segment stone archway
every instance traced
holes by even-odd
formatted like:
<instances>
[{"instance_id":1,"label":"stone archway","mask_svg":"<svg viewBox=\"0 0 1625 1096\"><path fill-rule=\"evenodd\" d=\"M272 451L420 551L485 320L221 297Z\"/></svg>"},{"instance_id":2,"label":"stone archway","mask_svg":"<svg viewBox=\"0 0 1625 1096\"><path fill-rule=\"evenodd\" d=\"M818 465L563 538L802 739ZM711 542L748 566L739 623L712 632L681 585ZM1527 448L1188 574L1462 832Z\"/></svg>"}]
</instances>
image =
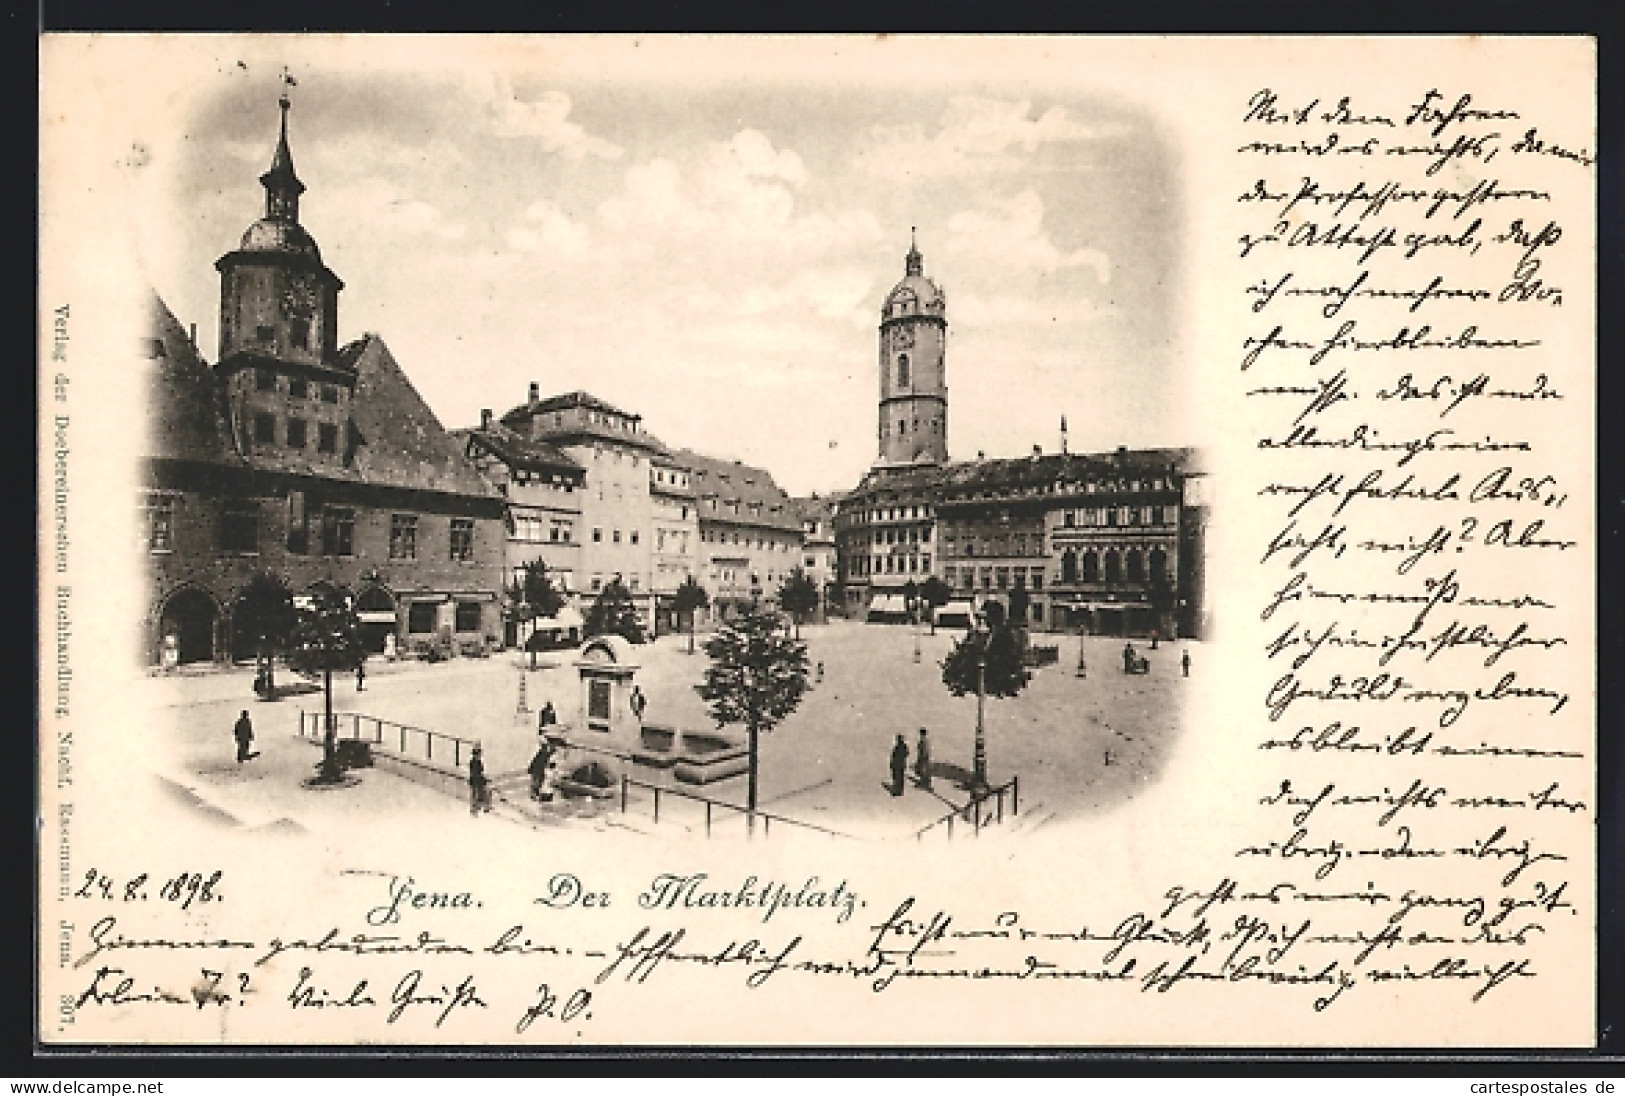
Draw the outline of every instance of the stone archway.
<instances>
[{"instance_id":1,"label":"stone archway","mask_svg":"<svg viewBox=\"0 0 1625 1096\"><path fill-rule=\"evenodd\" d=\"M216 650L216 634L220 611L215 599L205 591L195 587L186 587L172 594L165 602L159 620L161 659L173 636L173 656L175 664L184 664L214 661Z\"/></svg>"}]
</instances>

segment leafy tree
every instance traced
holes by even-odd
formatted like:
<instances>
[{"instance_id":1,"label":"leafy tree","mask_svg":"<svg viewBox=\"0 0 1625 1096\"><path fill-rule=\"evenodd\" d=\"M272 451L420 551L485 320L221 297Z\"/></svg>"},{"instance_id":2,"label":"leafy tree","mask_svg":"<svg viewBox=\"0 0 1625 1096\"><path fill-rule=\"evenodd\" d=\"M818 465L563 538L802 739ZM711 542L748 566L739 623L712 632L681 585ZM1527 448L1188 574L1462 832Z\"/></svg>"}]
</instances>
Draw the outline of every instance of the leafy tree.
<instances>
[{"instance_id":1,"label":"leafy tree","mask_svg":"<svg viewBox=\"0 0 1625 1096\"><path fill-rule=\"evenodd\" d=\"M772 729L797 708L807 686L808 663L806 645L786 634L783 618L775 612L753 610L729 622L704 646L712 661L696 690L707 703L719 727L743 723L749 735L749 758L747 804L752 827L757 803L759 735Z\"/></svg>"},{"instance_id":2,"label":"leafy tree","mask_svg":"<svg viewBox=\"0 0 1625 1096\"><path fill-rule=\"evenodd\" d=\"M686 615L688 622L689 643L688 648L690 654L694 654L695 616L699 610L710 606L710 596L691 573L678 588L675 594L674 605L675 612L681 617Z\"/></svg>"},{"instance_id":3,"label":"leafy tree","mask_svg":"<svg viewBox=\"0 0 1625 1096\"><path fill-rule=\"evenodd\" d=\"M1030 674L1024 665L1020 639L1015 629L999 625L988 631L974 630L958 642L942 662L942 682L956 698L973 692L977 697L977 717L972 784L972 791L980 792L987 787L985 752L984 713L985 697L1010 698L1017 696L1030 680Z\"/></svg>"},{"instance_id":4,"label":"leafy tree","mask_svg":"<svg viewBox=\"0 0 1625 1096\"><path fill-rule=\"evenodd\" d=\"M639 644L645 642L643 627L630 594L618 575L602 589L589 610L585 623L585 635L589 637L606 634L620 635L632 643Z\"/></svg>"},{"instance_id":5,"label":"leafy tree","mask_svg":"<svg viewBox=\"0 0 1625 1096\"><path fill-rule=\"evenodd\" d=\"M254 575L238 596L233 608L233 627L236 635L253 643L256 658L263 666L265 672L266 698L275 697L274 656L286 648L298 618L290 591L281 581L267 573L261 572Z\"/></svg>"},{"instance_id":6,"label":"leafy tree","mask_svg":"<svg viewBox=\"0 0 1625 1096\"><path fill-rule=\"evenodd\" d=\"M778 594L779 606L790 614L795 623L795 638L799 640L799 627L806 615L816 611L820 603L820 597L816 582L799 567L795 567L786 578Z\"/></svg>"},{"instance_id":7,"label":"leafy tree","mask_svg":"<svg viewBox=\"0 0 1625 1096\"><path fill-rule=\"evenodd\" d=\"M538 619L555 617L565 605L564 597L554 586L543 561L535 560L520 570L511 582L506 591L514 619L522 624ZM531 655L531 669L535 669L535 658L539 642L538 633L534 631L526 638L525 648Z\"/></svg>"},{"instance_id":8,"label":"leafy tree","mask_svg":"<svg viewBox=\"0 0 1625 1096\"><path fill-rule=\"evenodd\" d=\"M932 634L935 634L935 625L934 610L948 603L952 595L952 591L942 579L934 575L926 579L920 589L920 596L924 603L930 620Z\"/></svg>"},{"instance_id":9,"label":"leafy tree","mask_svg":"<svg viewBox=\"0 0 1625 1096\"><path fill-rule=\"evenodd\" d=\"M1008 620L1004 604L992 599L985 602L982 611L988 628L996 631L1002 628Z\"/></svg>"},{"instance_id":10,"label":"leafy tree","mask_svg":"<svg viewBox=\"0 0 1625 1096\"><path fill-rule=\"evenodd\" d=\"M323 757L320 780L331 784L341 778L336 756L336 730L332 710L332 673L354 670L365 658L365 650L361 641L359 620L348 598L330 587L317 587L312 596L312 607L299 612L289 639L288 663L299 673L323 679L325 698Z\"/></svg>"}]
</instances>

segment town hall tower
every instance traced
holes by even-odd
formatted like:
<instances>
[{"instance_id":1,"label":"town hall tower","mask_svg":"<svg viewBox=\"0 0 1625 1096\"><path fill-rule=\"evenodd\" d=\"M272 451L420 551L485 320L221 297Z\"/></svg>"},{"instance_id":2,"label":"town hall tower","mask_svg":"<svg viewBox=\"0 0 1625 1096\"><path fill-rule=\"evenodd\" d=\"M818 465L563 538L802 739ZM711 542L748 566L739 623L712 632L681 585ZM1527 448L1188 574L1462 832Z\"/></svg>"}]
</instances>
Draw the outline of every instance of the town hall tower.
<instances>
[{"instance_id":1,"label":"town hall tower","mask_svg":"<svg viewBox=\"0 0 1625 1096\"><path fill-rule=\"evenodd\" d=\"M879 466L939 465L947 462L947 390L945 368L946 321L943 291L923 273L923 257L912 240L905 262L905 277L887 294L879 327Z\"/></svg>"}]
</instances>

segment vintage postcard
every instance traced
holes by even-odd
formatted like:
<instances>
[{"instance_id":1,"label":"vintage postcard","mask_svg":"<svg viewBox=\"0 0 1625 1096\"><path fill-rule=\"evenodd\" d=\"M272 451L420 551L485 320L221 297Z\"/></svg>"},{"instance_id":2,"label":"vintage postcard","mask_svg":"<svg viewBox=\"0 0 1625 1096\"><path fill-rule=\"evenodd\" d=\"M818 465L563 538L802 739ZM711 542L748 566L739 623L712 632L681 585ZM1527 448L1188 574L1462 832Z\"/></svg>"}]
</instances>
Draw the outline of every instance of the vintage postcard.
<instances>
[{"instance_id":1,"label":"vintage postcard","mask_svg":"<svg viewBox=\"0 0 1625 1096\"><path fill-rule=\"evenodd\" d=\"M1586 38L919 38L48 35L41 41L39 1038L42 1044L602 1046L1583 1047L1595 1043L1595 42Z\"/></svg>"}]
</instances>

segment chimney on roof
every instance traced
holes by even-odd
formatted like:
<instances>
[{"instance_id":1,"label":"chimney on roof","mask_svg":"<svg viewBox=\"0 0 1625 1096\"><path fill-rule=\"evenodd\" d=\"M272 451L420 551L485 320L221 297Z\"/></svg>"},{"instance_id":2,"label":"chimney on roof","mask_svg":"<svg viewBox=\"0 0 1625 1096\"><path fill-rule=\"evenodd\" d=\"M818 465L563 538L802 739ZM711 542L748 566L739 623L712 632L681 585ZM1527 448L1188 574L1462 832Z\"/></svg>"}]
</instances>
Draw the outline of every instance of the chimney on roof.
<instances>
[{"instance_id":1,"label":"chimney on roof","mask_svg":"<svg viewBox=\"0 0 1625 1096\"><path fill-rule=\"evenodd\" d=\"M195 322L190 324L190 331L189 336L191 344L195 348L197 344L197 326Z\"/></svg>"},{"instance_id":2,"label":"chimney on roof","mask_svg":"<svg viewBox=\"0 0 1625 1096\"><path fill-rule=\"evenodd\" d=\"M1035 458L1042 456L1042 449L1040 444L1034 444L1032 447L1032 456Z\"/></svg>"},{"instance_id":3,"label":"chimney on roof","mask_svg":"<svg viewBox=\"0 0 1625 1096\"><path fill-rule=\"evenodd\" d=\"M482 408L480 412L480 428L483 430L490 430L492 423L492 410L489 408Z\"/></svg>"},{"instance_id":4,"label":"chimney on roof","mask_svg":"<svg viewBox=\"0 0 1625 1096\"><path fill-rule=\"evenodd\" d=\"M985 460L985 451L981 450L977 450L977 461L981 461Z\"/></svg>"},{"instance_id":5,"label":"chimney on roof","mask_svg":"<svg viewBox=\"0 0 1625 1096\"><path fill-rule=\"evenodd\" d=\"M535 381L531 381L529 385L528 400L529 405L533 406L540 402L540 388L539 383Z\"/></svg>"}]
</instances>

